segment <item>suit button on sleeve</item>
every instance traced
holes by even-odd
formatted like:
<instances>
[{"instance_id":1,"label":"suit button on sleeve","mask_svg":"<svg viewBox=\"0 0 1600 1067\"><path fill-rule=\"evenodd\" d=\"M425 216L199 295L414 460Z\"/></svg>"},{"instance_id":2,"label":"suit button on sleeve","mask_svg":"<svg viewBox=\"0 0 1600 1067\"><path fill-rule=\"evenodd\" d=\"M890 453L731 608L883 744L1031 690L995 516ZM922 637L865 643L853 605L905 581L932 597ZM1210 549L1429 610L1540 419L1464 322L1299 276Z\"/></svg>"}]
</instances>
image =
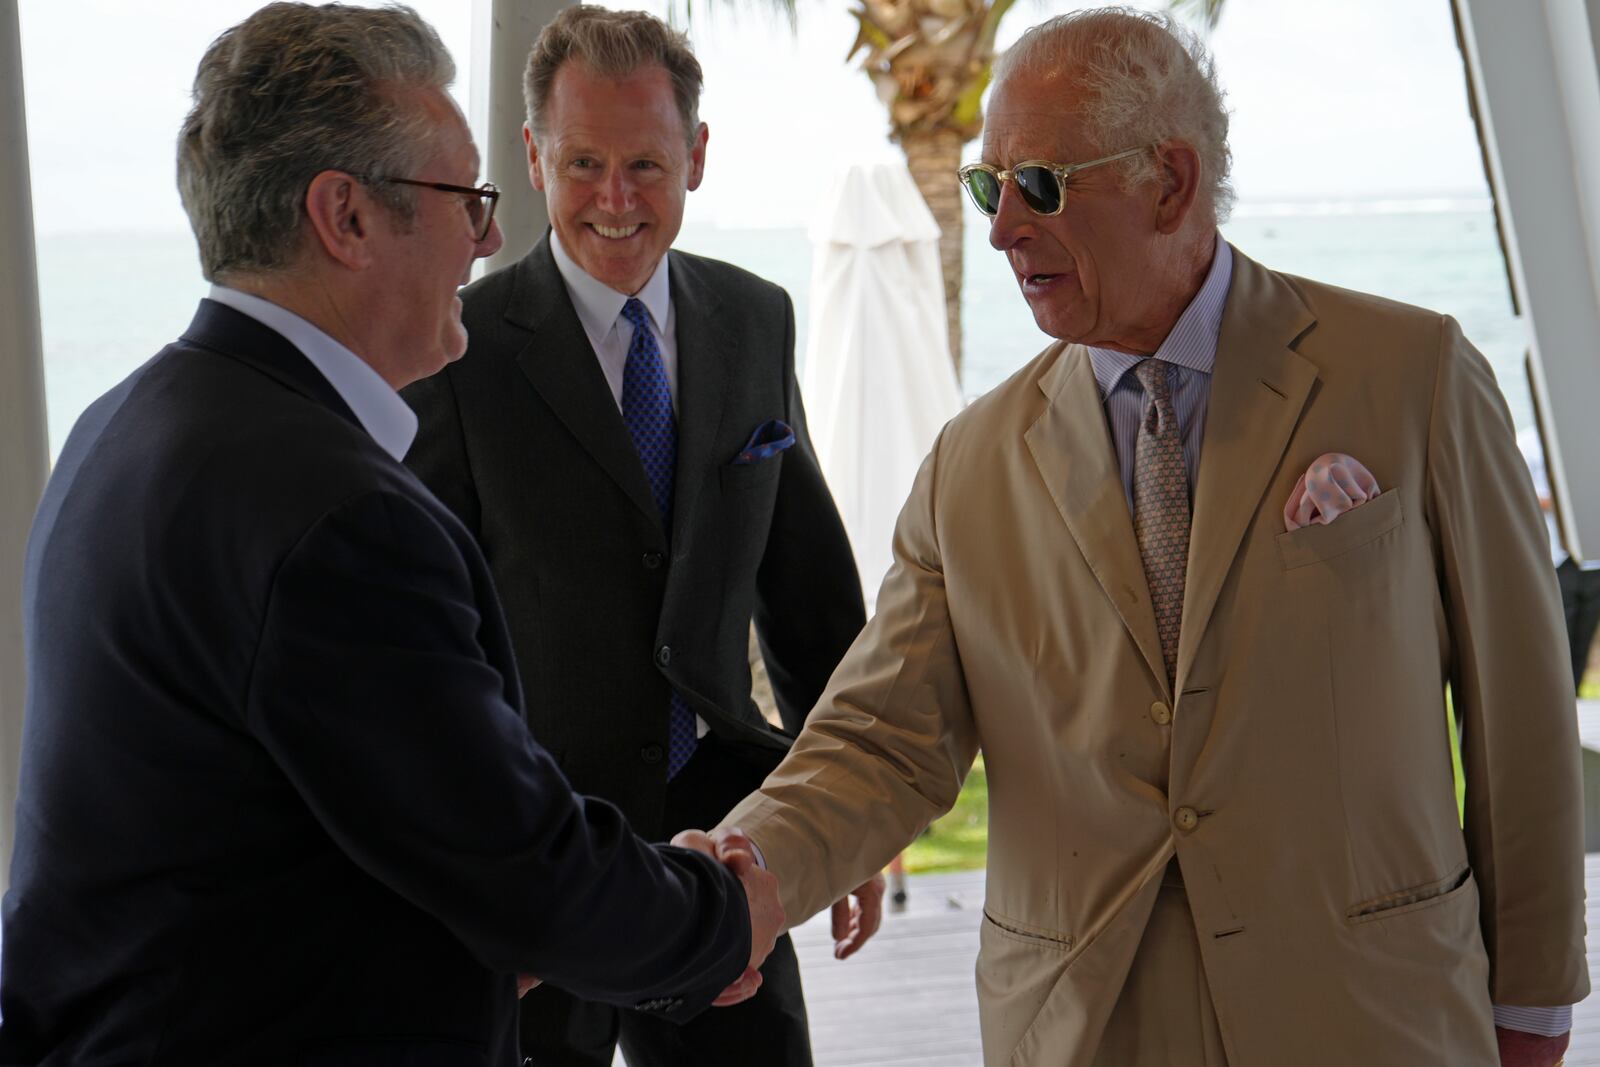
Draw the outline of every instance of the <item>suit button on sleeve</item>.
<instances>
[{"instance_id":1,"label":"suit button on sleeve","mask_svg":"<svg viewBox=\"0 0 1600 1067\"><path fill-rule=\"evenodd\" d=\"M669 646L663 645L658 648L655 657L655 662L658 667L665 668L670 664L672 656L672 652Z\"/></svg>"},{"instance_id":2,"label":"suit button on sleeve","mask_svg":"<svg viewBox=\"0 0 1600 1067\"><path fill-rule=\"evenodd\" d=\"M663 757L663 751L662 746L655 744L647 744L641 748L640 753L641 760L645 763L650 764L655 764L660 762Z\"/></svg>"},{"instance_id":3,"label":"suit button on sleeve","mask_svg":"<svg viewBox=\"0 0 1600 1067\"><path fill-rule=\"evenodd\" d=\"M661 553L652 551L643 554L642 561L644 568L651 570L659 569L663 561L663 557Z\"/></svg>"}]
</instances>

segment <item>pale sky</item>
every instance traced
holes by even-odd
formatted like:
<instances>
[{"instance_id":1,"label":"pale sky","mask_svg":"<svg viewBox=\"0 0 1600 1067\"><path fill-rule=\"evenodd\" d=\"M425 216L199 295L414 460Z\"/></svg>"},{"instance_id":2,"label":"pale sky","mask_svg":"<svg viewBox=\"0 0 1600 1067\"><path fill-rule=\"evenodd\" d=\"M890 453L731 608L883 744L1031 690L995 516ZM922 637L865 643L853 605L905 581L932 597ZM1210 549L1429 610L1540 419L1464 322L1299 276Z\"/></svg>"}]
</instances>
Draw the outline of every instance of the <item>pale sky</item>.
<instances>
[{"instance_id":1,"label":"pale sky","mask_svg":"<svg viewBox=\"0 0 1600 1067\"><path fill-rule=\"evenodd\" d=\"M1465 97L1462 67L1444 0L1345 0L1333 5L1282 0L1233 0L1212 42L1233 117L1234 180L1243 204L1277 200L1470 197L1487 195ZM173 181L173 151L195 65L209 40L259 6L258 0L168 0L136 6L121 0L19 0L36 223L40 232L185 228ZM803 226L836 167L889 153L884 114L867 78L842 62L855 30L844 0L802 0L798 34L754 0L698 0L690 32L707 75L702 114L711 131L706 181L689 200L689 220L731 227ZM470 96L471 0L415 0L413 5L434 24L458 61L457 98ZM1001 31L1004 45L1034 22L1081 4L1034 2L1013 7ZM665 14L665 0L647 0L642 6Z\"/></svg>"}]
</instances>

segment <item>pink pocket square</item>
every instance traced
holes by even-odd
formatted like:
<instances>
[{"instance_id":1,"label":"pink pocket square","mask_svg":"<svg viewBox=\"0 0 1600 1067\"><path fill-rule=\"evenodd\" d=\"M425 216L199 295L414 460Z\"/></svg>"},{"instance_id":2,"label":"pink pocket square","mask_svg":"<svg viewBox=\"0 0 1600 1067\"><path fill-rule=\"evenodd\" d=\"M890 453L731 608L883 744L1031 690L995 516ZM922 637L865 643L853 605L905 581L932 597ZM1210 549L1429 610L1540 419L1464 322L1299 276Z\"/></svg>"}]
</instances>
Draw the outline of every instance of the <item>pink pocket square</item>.
<instances>
[{"instance_id":1,"label":"pink pocket square","mask_svg":"<svg viewBox=\"0 0 1600 1067\"><path fill-rule=\"evenodd\" d=\"M1312 524L1328 524L1341 514L1379 496L1380 490L1374 477L1366 467L1349 455L1329 452L1319 456L1297 482L1284 508L1285 531L1293 531Z\"/></svg>"}]
</instances>

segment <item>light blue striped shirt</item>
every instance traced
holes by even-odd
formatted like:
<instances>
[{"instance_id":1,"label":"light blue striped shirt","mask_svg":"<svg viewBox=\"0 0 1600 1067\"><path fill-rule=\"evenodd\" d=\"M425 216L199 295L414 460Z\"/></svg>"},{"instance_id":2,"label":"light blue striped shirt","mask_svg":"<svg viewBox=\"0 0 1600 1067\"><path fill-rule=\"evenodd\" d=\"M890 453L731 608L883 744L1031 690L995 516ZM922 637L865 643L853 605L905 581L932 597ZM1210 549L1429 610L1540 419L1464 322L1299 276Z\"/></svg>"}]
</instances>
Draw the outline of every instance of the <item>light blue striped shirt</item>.
<instances>
[{"instance_id":1,"label":"light blue striped shirt","mask_svg":"<svg viewBox=\"0 0 1600 1067\"><path fill-rule=\"evenodd\" d=\"M1165 340L1149 358L1166 360L1174 408L1179 424L1192 501L1201 456L1213 370L1221 324L1232 275L1232 250L1219 234L1211 268L1202 285ZM1137 376L1129 372L1143 357L1090 346L1088 353L1106 412L1130 513L1133 508L1134 458L1139 427L1150 405ZM1506 1007L1494 1006L1495 1025L1545 1036L1557 1036L1571 1030L1572 1007Z\"/></svg>"},{"instance_id":2,"label":"light blue striped shirt","mask_svg":"<svg viewBox=\"0 0 1600 1067\"><path fill-rule=\"evenodd\" d=\"M1232 250L1219 235L1210 270L1197 293L1157 350L1149 357L1169 363L1168 375L1173 404L1181 433L1191 495L1196 484L1207 414L1210 386L1222 316L1232 275ZM1132 512L1135 448L1139 427L1150 405L1137 376L1129 371L1145 357L1089 346L1088 353L1106 412L1128 505Z\"/></svg>"}]
</instances>

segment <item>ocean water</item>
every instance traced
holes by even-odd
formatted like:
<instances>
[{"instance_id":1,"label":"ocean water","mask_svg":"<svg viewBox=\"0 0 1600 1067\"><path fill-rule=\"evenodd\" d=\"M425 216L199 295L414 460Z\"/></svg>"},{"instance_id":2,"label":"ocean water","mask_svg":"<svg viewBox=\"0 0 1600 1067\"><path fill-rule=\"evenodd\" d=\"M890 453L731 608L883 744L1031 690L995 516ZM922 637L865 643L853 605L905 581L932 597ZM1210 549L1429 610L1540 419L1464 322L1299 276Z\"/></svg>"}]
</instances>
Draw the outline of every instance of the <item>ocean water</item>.
<instances>
[{"instance_id":1,"label":"ocean water","mask_svg":"<svg viewBox=\"0 0 1600 1067\"><path fill-rule=\"evenodd\" d=\"M1519 428L1533 420L1523 360L1527 345L1523 323L1513 314L1506 275L1488 204L1469 202L1243 207L1223 231L1247 255L1273 268L1451 313L1491 362ZM132 232L40 235L38 255L51 453L58 452L72 423L87 405L181 332L205 290L189 234ZM985 228L970 224L966 236L963 392L970 398L984 393L1034 356L1050 340L1037 329L1002 257L987 245ZM681 248L737 263L786 287L796 302L799 353L805 353L811 249L803 229L727 229L686 226L677 245Z\"/></svg>"}]
</instances>

